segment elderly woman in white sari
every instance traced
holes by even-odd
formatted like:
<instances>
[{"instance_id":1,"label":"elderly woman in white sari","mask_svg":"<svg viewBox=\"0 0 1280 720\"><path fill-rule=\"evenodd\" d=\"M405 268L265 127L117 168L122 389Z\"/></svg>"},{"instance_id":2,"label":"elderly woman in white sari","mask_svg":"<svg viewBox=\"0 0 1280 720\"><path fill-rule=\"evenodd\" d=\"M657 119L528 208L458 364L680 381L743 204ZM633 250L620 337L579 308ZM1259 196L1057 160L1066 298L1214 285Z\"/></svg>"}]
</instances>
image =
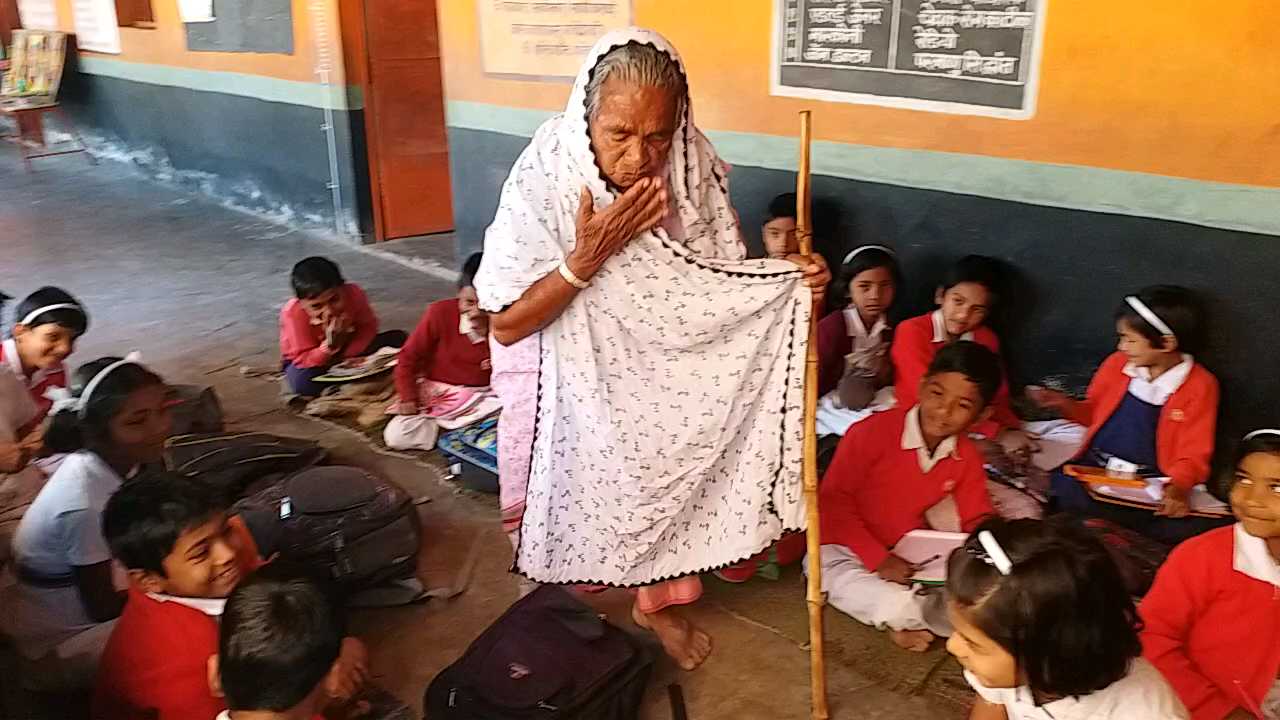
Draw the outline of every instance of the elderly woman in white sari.
<instances>
[{"instance_id":1,"label":"elderly woman in white sari","mask_svg":"<svg viewBox=\"0 0 1280 720\"><path fill-rule=\"evenodd\" d=\"M668 654L685 670L697 667L711 652L711 639L678 610L701 596L699 575L761 552L782 534L804 526L800 475L804 350L813 298L830 280L822 259L749 260L729 197L726 167L694 124L684 68L675 50L656 33L631 28L609 34L596 43L576 81L566 112L544 123L513 167L485 241L485 257L476 281L481 307L492 315L494 387L503 398L499 453L504 523L513 533L516 571L535 582L635 588L634 620L657 634Z\"/></svg>"}]
</instances>

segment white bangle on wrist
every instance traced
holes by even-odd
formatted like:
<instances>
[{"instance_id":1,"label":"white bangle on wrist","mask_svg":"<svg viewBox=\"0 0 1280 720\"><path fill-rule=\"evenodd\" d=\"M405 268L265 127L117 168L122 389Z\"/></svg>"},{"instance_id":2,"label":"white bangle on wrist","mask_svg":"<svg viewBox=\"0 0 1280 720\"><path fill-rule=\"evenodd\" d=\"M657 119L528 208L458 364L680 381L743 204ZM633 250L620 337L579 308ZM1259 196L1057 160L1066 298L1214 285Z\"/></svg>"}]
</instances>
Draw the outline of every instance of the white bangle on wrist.
<instances>
[{"instance_id":1,"label":"white bangle on wrist","mask_svg":"<svg viewBox=\"0 0 1280 720\"><path fill-rule=\"evenodd\" d=\"M559 266L558 271L562 278L572 286L580 290L584 290L590 287L590 283L581 279L568 267L567 262L562 262Z\"/></svg>"}]
</instances>

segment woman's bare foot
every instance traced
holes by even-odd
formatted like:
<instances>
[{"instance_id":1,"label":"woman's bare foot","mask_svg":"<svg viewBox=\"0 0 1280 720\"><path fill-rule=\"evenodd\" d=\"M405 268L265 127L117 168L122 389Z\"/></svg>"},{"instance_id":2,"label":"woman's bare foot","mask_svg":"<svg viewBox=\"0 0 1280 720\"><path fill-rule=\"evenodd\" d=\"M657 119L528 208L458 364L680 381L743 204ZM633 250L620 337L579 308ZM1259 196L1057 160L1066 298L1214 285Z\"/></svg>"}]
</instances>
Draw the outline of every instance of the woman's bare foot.
<instances>
[{"instance_id":1,"label":"woman's bare foot","mask_svg":"<svg viewBox=\"0 0 1280 720\"><path fill-rule=\"evenodd\" d=\"M902 631L896 630L890 630L890 638L896 645L909 651L922 653L927 651L937 636L927 630Z\"/></svg>"},{"instance_id":2,"label":"woman's bare foot","mask_svg":"<svg viewBox=\"0 0 1280 720\"><path fill-rule=\"evenodd\" d=\"M683 670L692 671L701 665L708 657L712 648L711 637L688 621L676 608L670 607L652 614L644 614L633 604L632 613L633 621L641 628L655 632L665 651Z\"/></svg>"}]
</instances>

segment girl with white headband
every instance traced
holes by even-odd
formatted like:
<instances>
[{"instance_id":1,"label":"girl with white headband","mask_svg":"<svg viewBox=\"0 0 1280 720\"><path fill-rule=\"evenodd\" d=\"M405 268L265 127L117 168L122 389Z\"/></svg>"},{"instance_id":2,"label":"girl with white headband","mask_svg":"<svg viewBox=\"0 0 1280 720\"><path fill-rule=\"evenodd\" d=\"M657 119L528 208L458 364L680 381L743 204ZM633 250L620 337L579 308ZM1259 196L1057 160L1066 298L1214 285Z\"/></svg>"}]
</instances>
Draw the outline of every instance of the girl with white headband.
<instances>
[{"instance_id":1,"label":"girl with white headband","mask_svg":"<svg viewBox=\"0 0 1280 720\"><path fill-rule=\"evenodd\" d=\"M1233 483L1228 497L1238 523L1197 536L1176 548L1159 571L1151 589L1140 606L1144 655L1166 676L1190 710L1193 720L1240 720L1256 718L1280 720L1280 510L1280 429L1264 429L1247 434L1235 450Z\"/></svg>"},{"instance_id":2,"label":"girl with white headband","mask_svg":"<svg viewBox=\"0 0 1280 720\"><path fill-rule=\"evenodd\" d=\"M1150 477L1165 477L1162 505L1156 512L1095 501L1083 483L1058 471L1052 479L1052 490L1060 509L1080 515L1105 518L1170 545L1223 524L1222 520L1188 516L1191 488L1208 480L1214 443L1220 387L1213 375L1193 358L1202 347L1203 321L1195 296L1188 289L1172 286L1154 286L1123 298L1115 314L1117 349L1095 373L1084 400L1078 401L1052 390L1031 387L1027 393L1042 405L1060 410L1063 416L1089 428L1075 464L1133 472Z\"/></svg>"},{"instance_id":3,"label":"girl with white headband","mask_svg":"<svg viewBox=\"0 0 1280 720\"><path fill-rule=\"evenodd\" d=\"M29 295L16 306L12 336L0 345L0 362L7 366L25 383L38 411L37 423L48 413L52 401L46 394L50 388L65 388L68 382L64 362L73 351L77 340L88 329L88 314L81 304L67 292L57 287L43 287Z\"/></svg>"},{"instance_id":4,"label":"girl with white headband","mask_svg":"<svg viewBox=\"0 0 1280 720\"><path fill-rule=\"evenodd\" d=\"M1186 720L1191 717L1169 683L1151 663L1141 657L1138 615L1120 572L1106 548L1090 532L1066 517L1043 520L987 520L949 557L946 583L948 614L954 630L945 647L963 666L966 679L978 695L969 720Z\"/></svg>"},{"instance_id":5,"label":"girl with white headband","mask_svg":"<svg viewBox=\"0 0 1280 720\"><path fill-rule=\"evenodd\" d=\"M21 661L20 674L33 689L63 690L89 687L96 671L97 662L125 599L113 582L110 552L101 530L101 516L107 499L139 465L161 462L164 443L170 428L165 386L160 378L132 358L102 358L81 367L76 374L75 390L59 398L45 435L45 447L54 452L68 453L21 520L13 541L13 559L5 571L13 576L0 583L0 628L13 642Z\"/></svg>"}]
</instances>

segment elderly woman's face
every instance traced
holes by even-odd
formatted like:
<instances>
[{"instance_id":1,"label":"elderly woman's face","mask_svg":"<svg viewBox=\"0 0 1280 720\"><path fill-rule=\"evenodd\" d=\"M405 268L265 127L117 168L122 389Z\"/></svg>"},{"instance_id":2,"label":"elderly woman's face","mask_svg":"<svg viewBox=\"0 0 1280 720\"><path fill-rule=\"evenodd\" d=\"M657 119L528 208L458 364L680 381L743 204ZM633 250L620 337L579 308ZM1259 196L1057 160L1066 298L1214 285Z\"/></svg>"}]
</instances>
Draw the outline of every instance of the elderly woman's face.
<instances>
[{"instance_id":1,"label":"elderly woman's face","mask_svg":"<svg viewBox=\"0 0 1280 720\"><path fill-rule=\"evenodd\" d=\"M669 90L647 85L638 85L610 77L600 88L600 100L596 114L589 124L590 138L597 162L608 180L616 187L625 190L643 178L662 176L677 123L677 100Z\"/></svg>"}]
</instances>

